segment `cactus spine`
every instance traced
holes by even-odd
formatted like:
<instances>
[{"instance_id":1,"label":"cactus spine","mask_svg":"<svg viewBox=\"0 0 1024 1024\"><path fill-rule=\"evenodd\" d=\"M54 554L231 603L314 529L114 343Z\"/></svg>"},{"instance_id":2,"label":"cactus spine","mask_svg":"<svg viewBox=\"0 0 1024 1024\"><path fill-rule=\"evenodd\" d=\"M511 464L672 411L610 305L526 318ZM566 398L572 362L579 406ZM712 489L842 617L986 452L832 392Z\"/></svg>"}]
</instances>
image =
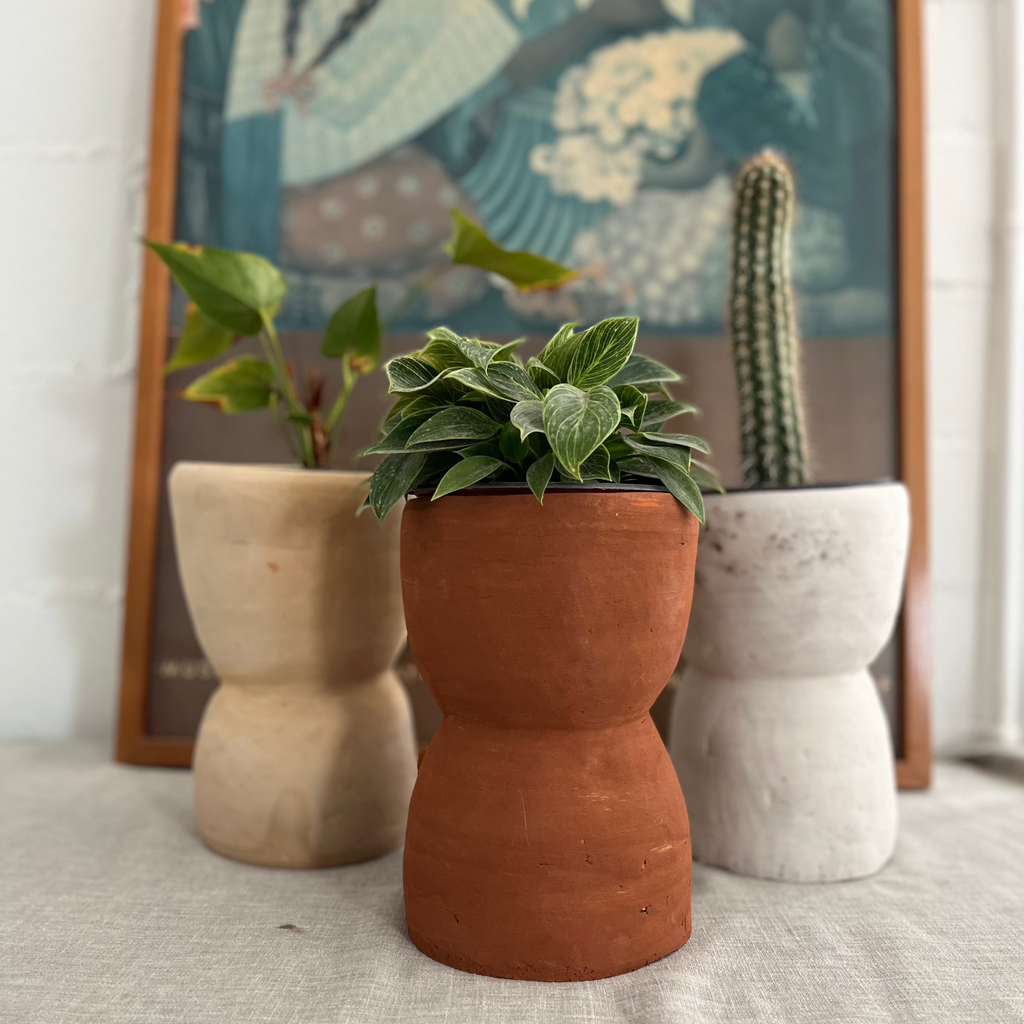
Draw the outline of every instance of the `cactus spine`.
<instances>
[{"instance_id":1,"label":"cactus spine","mask_svg":"<svg viewBox=\"0 0 1024 1024\"><path fill-rule=\"evenodd\" d=\"M791 282L791 255L795 192L793 176L785 161L767 149L749 160L741 169L736 179L729 306L729 321L740 400L744 480L745 487L797 487L807 481L807 458L799 365L798 341Z\"/></svg>"}]
</instances>

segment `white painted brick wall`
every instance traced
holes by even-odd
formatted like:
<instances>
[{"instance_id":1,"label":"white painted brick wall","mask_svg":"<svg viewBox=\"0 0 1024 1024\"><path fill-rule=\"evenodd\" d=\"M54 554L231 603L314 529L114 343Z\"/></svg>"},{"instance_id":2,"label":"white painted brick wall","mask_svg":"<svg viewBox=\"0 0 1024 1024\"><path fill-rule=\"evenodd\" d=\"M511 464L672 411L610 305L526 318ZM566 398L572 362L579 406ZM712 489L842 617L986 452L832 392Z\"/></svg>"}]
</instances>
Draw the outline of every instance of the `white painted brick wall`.
<instances>
[{"instance_id":1,"label":"white painted brick wall","mask_svg":"<svg viewBox=\"0 0 1024 1024\"><path fill-rule=\"evenodd\" d=\"M0 376L0 464L4 486L0 501L0 736L109 735L115 703L121 626L139 273L154 5L148 0L35 0L0 5L0 306L4 311L4 372ZM936 739L943 745L963 734L970 724L970 681L975 659L984 380L991 282L992 215L991 30L986 0L925 0L929 185L929 303Z\"/></svg>"},{"instance_id":2,"label":"white painted brick wall","mask_svg":"<svg viewBox=\"0 0 1024 1024\"><path fill-rule=\"evenodd\" d=\"M3 369L0 388L0 736L109 735L113 719L122 616L127 483L130 458L139 275L138 238L142 232L153 21L152 5L144 0L37 0L0 5L0 306L3 310Z\"/></svg>"}]
</instances>

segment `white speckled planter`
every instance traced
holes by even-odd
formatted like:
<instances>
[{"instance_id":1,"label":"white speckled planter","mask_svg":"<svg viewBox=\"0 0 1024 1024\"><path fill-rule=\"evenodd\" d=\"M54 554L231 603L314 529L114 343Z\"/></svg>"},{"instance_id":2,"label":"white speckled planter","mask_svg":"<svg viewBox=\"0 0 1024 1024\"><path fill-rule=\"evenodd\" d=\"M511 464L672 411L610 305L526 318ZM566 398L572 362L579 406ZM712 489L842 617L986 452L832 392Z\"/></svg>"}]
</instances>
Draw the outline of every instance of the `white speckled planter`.
<instances>
[{"instance_id":1,"label":"white speckled planter","mask_svg":"<svg viewBox=\"0 0 1024 1024\"><path fill-rule=\"evenodd\" d=\"M693 605L685 651L687 665L673 707L669 746L689 809L694 858L744 874L796 882L838 881L870 875L886 864L895 846L897 821L893 751L883 708L867 667L888 641L898 613L909 537L908 497L901 483L789 490L740 492L707 497L707 526L700 541Z\"/></svg>"}]
</instances>

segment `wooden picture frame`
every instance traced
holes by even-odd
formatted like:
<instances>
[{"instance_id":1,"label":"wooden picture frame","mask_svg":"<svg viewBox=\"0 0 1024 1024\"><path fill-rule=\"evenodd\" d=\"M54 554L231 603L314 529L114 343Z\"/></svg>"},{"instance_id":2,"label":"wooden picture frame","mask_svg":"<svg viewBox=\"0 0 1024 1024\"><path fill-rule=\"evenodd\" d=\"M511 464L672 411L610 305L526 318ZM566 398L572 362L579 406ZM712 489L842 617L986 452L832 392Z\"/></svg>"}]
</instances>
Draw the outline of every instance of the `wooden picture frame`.
<instances>
[{"instance_id":1,"label":"wooden picture frame","mask_svg":"<svg viewBox=\"0 0 1024 1024\"><path fill-rule=\"evenodd\" d=\"M925 370L925 297L921 21L920 0L894 0L896 21L898 330L899 472L910 493L913 527L901 624L902 685L899 698L897 778L902 788L924 788L930 781L929 679L931 654L928 561ZM133 764L189 766L192 758L192 740L151 734L146 723L156 584L156 559L160 511L165 392L163 371L169 341L170 283L166 269L150 254L146 254L143 285L126 607L116 759ZM179 0L160 0L152 108L150 172L146 237L169 242L174 232L183 47Z\"/></svg>"}]
</instances>

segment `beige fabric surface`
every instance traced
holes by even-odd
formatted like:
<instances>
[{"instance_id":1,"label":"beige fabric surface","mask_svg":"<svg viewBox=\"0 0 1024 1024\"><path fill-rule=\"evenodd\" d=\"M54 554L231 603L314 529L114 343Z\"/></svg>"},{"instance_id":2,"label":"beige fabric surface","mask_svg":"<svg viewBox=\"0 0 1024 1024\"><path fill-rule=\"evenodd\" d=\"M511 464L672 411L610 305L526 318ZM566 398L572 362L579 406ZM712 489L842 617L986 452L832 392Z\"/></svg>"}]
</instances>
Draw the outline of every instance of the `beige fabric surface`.
<instances>
[{"instance_id":1,"label":"beige fabric surface","mask_svg":"<svg viewBox=\"0 0 1024 1024\"><path fill-rule=\"evenodd\" d=\"M895 859L879 876L859 883L802 886L756 881L698 865L694 869L693 938L683 950L638 972L605 981L562 985L503 981L463 974L430 961L410 944L403 929L400 852L363 865L320 871L277 871L236 864L202 847L192 816L189 772L114 766L105 750L74 744L0 744L0 1020L3 1024L156 1022L312 1024L355 1022L402 1024L635 1024L956 1022L984 1024L1024 1020L1024 785L965 766L940 765L932 792L900 795L901 833Z\"/></svg>"}]
</instances>

